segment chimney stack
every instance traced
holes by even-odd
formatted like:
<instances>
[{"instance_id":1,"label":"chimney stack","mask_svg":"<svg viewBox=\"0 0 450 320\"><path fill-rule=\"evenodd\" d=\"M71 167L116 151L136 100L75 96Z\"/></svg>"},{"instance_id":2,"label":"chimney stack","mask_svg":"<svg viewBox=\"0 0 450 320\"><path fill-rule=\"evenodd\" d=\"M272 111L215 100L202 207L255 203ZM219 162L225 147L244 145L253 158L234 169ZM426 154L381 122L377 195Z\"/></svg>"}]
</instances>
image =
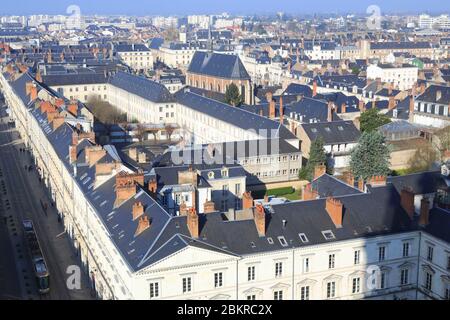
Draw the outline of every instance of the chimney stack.
<instances>
[{"instance_id":1,"label":"chimney stack","mask_svg":"<svg viewBox=\"0 0 450 320\"><path fill-rule=\"evenodd\" d=\"M155 179L151 179L153 180L149 181L148 188L149 190L152 195L156 194L157 190L157 180Z\"/></svg>"},{"instance_id":2,"label":"chimney stack","mask_svg":"<svg viewBox=\"0 0 450 320\"><path fill-rule=\"evenodd\" d=\"M150 228L150 221L148 217L146 216L139 218L139 220L138 227L135 233L135 237L139 236L141 234L145 231Z\"/></svg>"},{"instance_id":3,"label":"chimney stack","mask_svg":"<svg viewBox=\"0 0 450 320\"><path fill-rule=\"evenodd\" d=\"M429 199L424 197L421 201L420 216L419 221L419 225L423 227L427 226L429 224L430 206L430 201Z\"/></svg>"},{"instance_id":4,"label":"chimney stack","mask_svg":"<svg viewBox=\"0 0 450 320\"><path fill-rule=\"evenodd\" d=\"M143 202L137 202L133 205L132 209L132 213L133 221L137 220L140 217L144 214L144 207L142 203Z\"/></svg>"},{"instance_id":5,"label":"chimney stack","mask_svg":"<svg viewBox=\"0 0 450 320\"><path fill-rule=\"evenodd\" d=\"M326 199L326 209L336 228L341 228L343 224L343 218L344 208L342 202L338 200L331 197L330 197Z\"/></svg>"},{"instance_id":6,"label":"chimney stack","mask_svg":"<svg viewBox=\"0 0 450 320\"><path fill-rule=\"evenodd\" d=\"M369 177L368 185L369 183L372 187L381 186L386 186L387 182L387 177L385 176L374 176L370 178Z\"/></svg>"},{"instance_id":7,"label":"chimney stack","mask_svg":"<svg viewBox=\"0 0 450 320\"><path fill-rule=\"evenodd\" d=\"M317 83L317 82L315 79L313 82L313 90L312 97L315 97L317 94L317 86L318 88Z\"/></svg>"},{"instance_id":8,"label":"chimney stack","mask_svg":"<svg viewBox=\"0 0 450 320\"><path fill-rule=\"evenodd\" d=\"M137 189L137 184L144 186L144 173L128 174L124 172L120 172L120 173L116 175L116 198L115 207L119 206L125 201L136 195Z\"/></svg>"},{"instance_id":9,"label":"chimney stack","mask_svg":"<svg viewBox=\"0 0 450 320\"><path fill-rule=\"evenodd\" d=\"M364 180L360 178L358 181L358 188L361 192L365 192L365 184Z\"/></svg>"},{"instance_id":10,"label":"chimney stack","mask_svg":"<svg viewBox=\"0 0 450 320\"><path fill-rule=\"evenodd\" d=\"M355 178L351 172L348 171L344 173L343 177L343 181L347 184L353 187L354 187L355 183Z\"/></svg>"},{"instance_id":11,"label":"chimney stack","mask_svg":"<svg viewBox=\"0 0 450 320\"><path fill-rule=\"evenodd\" d=\"M360 100L359 103L359 109L361 113L364 112L365 112L365 104L363 100Z\"/></svg>"},{"instance_id":12,"label":"chimney stack","mask_svg":"<svg viewBox=\"0 0 450 320\"><path fill-rule=\"evenodd\" d=\"M415 212L415 195L412 189L413 188L404 188L401 192L401 204L402 208L406 211L411 220L413 220Z\"/></svg>"},{"instance_id":13,"label":"chimney stack","mask_svg":"<svg viewBox=\"0 0 450 320\"><path fill-rule=\"evenodd\" d=\"M346 107L347 107L346 103L342 103L341 108L341 113L344 114L346 113Z\"/></svg>"},{"instance_id":14,"label":"chimney stack","mask_svg":"<svg viewBox=\"0 0 450 320\"><path fill-rule=\"evenodd\" d=\"M328 113L327 120L328 122L332 122L333 120L334 105L332 101L328 102Z\"/></svg>"},{"instance_id":15,"label":"chimney stack","mask_svg":"<svg viewBox=\"0 0 450 320\"><path fill-rule=\"evenodd\" d=\"M192 238L199 238L199 217L194 207L187 211L187 226Z\"/></svg>"},{"instance_id":16,"label":"chimney stack","mask_svg":"<svg viewBox=\"0 0 450 320\"><path fill-rule=\"evenodd\" d=\"M53 129L54 131L58 129L60 127L65 123L65 118L61 115L56 115L53 120L52 123Z\"/></svg>"},{"instance_id":17,"label":"chimney stack","mask_svg":"<svg viewBox=\"0 0 450 320\"><path fill-rule=\"evenodd\" d=\"M327 169L325 164L321 164L317 166L316 166L314 170L314 179L312 180L315 180L322 176L322 175L326 174L326 169Z\"/></svg>"},{"instance_id":18,"label":"chimney stack","mask_svg":"<svg viewBox=\"0 0 450 320\"><path fill-rule=\"evenodd\" d=\"M252 208L254 204L252 194L251 196L251 192L245 192L243 195L243 200L242 198L243 204L243 209L248 209Z\"/></svg>"},{"instance_id":19,"label":"chimney stack","mask_svg":"<svg viewBox=\"0 0 450 320\"><path fill-rule=\"evenodd\" d=\"M279 103L280 105L280 123L283 124L284 120L284 110L283 101L283 97L280 97Z\"/></svg>"},{"instance_id":20,"label":"chimney stack","mask_svg":"<svg viewBox=\"0 0 450 320\"><path fill-rule=\"evenodd\" d=\"M388 109L389 111L395 109L396 105L396 101L395 101L394 97L390 96L392 97L389 97L389 102Z\"/></svg>"},{"instance_id":21,"label":"chimney stack","mask_svg":"<svg viewBox=\"0 0 450 320\"><path fill-rule=\"evenodd\" d=\"M75 145L70 145L69 148L69 154L70 162L71 164L76 162L77 160L77 146Z\"/></svg>"},{"instance_id":22,"label":"chimney stack","mask_svg":"<svg viewBox=\"0 0 450 320\"><path fill-rule=\"evenodd\" d=\"M106 150L102 149L104 148L100 146L90 146L85 149L85 159L87 164L91 167L95 164L102 158L106 155Z\"/></svg>"},{"instance_id":23,"label":"chimney stack","mask_svg":"<svg viewBox=\"0 0 450 320\"><path fill-rule=\"evenodd\" d=\"M309 184L304 187L304 188L302 196L302 200L305 201L313 200L318 199L319 195L317 191L313 189L312 185L310 184Z\"/></svg>"},{"instance_id":24,"label":"chimney stack","mask_svg":"<svg viewBox=\"0 0 450 320\"><path fill-rule=\"evenodd\" d=\"M266 233L266 215L264 207L260 204L258 204L255 209L254 214L254 218L256 227L258 234L260 237L264 237Z\"/></svg>"},{"instance_id":25,"label":"chimney stack","mask_svg":"<svg viewBox=\"0 0 450 320\"><path fill-rule=\"evenodd\" d=\"M206 214L216 212L215 206L214 202L210 201L208 201L204 203L204 213Z\"/></svg>"}]
</instances>

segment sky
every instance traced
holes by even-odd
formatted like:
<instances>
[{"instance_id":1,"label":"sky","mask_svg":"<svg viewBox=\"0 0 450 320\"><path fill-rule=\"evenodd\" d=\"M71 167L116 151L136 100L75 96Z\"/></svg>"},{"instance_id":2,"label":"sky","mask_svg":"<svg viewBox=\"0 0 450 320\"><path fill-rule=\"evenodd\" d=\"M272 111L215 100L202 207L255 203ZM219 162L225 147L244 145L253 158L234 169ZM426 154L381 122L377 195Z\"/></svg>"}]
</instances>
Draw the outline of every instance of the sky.
<instances>
[{"instance_id":1,"label":"sky","mask_svg":"<svg viewBox=\"0 0 450 320\"><path fill-rule=\"evenodd\" d=\"M0 15L61 14L67 14L67 8L71 5L79 6L82 14L90 15L95 14L113 15L118 14L137 15L141 16L148 15L173 15L206 14L227 12L231 14L259 14L281 12L296 14L301 13L309 14L314 13L365 13L369 5L378 5L383 13L420 13L424 12L435 13L450 13L450 0L444 0L323 0L37 0L1 0Z\"/></svg>"}]
</instances>

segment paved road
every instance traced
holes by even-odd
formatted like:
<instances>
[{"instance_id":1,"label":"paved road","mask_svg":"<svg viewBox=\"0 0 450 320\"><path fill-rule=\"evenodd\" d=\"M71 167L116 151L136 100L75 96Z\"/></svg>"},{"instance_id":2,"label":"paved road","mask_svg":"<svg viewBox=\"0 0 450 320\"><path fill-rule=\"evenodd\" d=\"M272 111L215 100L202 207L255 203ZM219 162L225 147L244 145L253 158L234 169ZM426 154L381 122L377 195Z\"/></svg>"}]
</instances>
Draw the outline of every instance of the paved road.
<instances>
[{"instance_id":1,"label":"paved road","mask_svg":"<svg viewBox=\"0 0 450 320\"><path fill-rule=\"evenodd\" d=\"M31 159L28 153L18 151L22 147L17 132L10 129L6 122L6 117L0 125L0 169L3 177L0 177L0 194L3 190L3 185L6 192L3 196L3 208L7 204L9 209L5 211L8 225L3 224L3 229L7 228L9 232L9 244L4 231L0 228L1 236L6 240L0 249L4 247L7 258L4 263L0 264L0 273L5 275L8 281L3 281L4 292L2 298L1 291L1 276L0 280L0 298L49 299L63 300L74 299L91 299L91 291L85 277L82 278L82 290L68 290L66 286L66 272L68 265L79 265L78 259L74 254L64 229L59 221L55 209L49 206L48 212L44 212L41 205L41 200L46 203L50 202L35 171L28 172L23 168L27 164L31 164ZM23 244L23 235L21 225L22 219L32 219L34 223L50 273L50 284L51 290L49 294L44 296L39 296L36 289L35 282L31 269L31 264L26 254L26 249Z\"/></svg>"}]
</instances>

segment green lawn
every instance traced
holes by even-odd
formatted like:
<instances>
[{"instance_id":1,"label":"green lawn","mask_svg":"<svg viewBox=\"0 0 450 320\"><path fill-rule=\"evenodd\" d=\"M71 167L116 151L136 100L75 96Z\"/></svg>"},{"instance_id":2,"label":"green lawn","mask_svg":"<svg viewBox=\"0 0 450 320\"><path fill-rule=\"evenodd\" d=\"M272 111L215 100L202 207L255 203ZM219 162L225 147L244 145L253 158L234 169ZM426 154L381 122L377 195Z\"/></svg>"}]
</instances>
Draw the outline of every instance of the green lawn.
<instances>
[{"instance_id":1,"label":"green lawn","mask_svg":"<svg viewBox=\"0 0 450 320\"><path fill-rule=\"evenodd\" d=\"M301 200L300 193L300 192L291 187L287 187L289 188L284 188L268 190L266 194L270 196L274 196L282 198L285 198L292 201Z\"/></svg>"}]
</instances>

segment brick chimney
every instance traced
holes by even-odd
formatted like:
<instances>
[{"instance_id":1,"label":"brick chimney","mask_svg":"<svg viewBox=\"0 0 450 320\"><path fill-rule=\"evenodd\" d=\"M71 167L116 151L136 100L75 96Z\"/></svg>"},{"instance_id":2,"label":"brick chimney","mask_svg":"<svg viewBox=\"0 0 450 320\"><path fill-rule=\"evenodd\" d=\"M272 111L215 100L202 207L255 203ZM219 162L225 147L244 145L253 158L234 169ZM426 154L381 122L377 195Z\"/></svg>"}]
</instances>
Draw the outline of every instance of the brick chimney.
<instances>
[{"instance_id":1,"label":"brick chimney","mask_svg":"<svg viewBox=\"0 0 450 320\"><path fill-rule=\"evenodd\" d=\"M208 201L204 203L204 213L207 213L205 214L216 212L215 206L214 202L210 201Z\"/></svg>"},{"instance_id":2,"label":"brick chimney","mask_svg":"<svg viewBox=\"0 0 450 320\"><path fill-rule=\"evenodd\" d=\"M429 199L424 197L421 201L420 216L419 221L419 225L424 227L428 225L429 224L430 206L430 201Z\"/></svg>"},{"instance_id":3,"label":"brick chimney","mask_svg":"<svg viewBox=\"0 0 450 320\"><path fill-rule=\"evenodd\" d=\"M132 216L134 222L136 220L144 214L144 207L142 203L143 202L137 202L133 205L132 210Z\"/></svg>"},{"instance_id":4,"label":"brick chimney","mask_svg":"<svg viewBox=\"0 0 450 320\"><path fill-rule=\"evenodd\" d=\"M314 179L312 180L315 180L321 176L325 174L326 174L326 166L325 164L321 164L317 166L316 166L314 170Z\"/></svg>"},{"instance_id":5,"label":"brick chimney","mask_svg":"<svg viewBox=\"0 0 450 320\"><path fill-rule=\"evenodd\" d=\"M396 105L396 103L395 98L391 96L390 98L389 96L389 101L388 110L392 110L395 109Z\"/></svg>"},{"instance_id":6,"label":"brick chimney","mask_svg":"<svg viewBox=\"0 0 450 320\"><path fill-rule=\"evenodd\" d=\"M148 185L148 189L149 191L152 195L156 194L157 190L157 180L155 179L153 179L149 181Z\"/></svg>"},{"instance_id":7,"label":"brick chimney","mask_svg":"<svg viewBox=\"0 0 450 320\"><path fill-rule=\"evenodd\" d=\"M410 121L412 121L414 116L415 106L415 98L412 94L410 97L409 111L409 115Z\"/></svg>"},{"instance_id":8,"label":"brick chimney","mask_svg":"<svg viewBox=\"0 0 450 320\"><path fill-rule=\"evenodd\" d=\"M181 184L188 184L192 185L197 186L198 178L197 172L192 169L194 168L190 167L189 168L187 171L179 171L178 174L178 183Z\"/></svg>"},{"instance_id":9,"label":"brick chimney","mask_svg":"<svg viewBox=\"0 0 450 320\"><path fill-rule=\"evenodd\" d=\"M71 164L76 162L77 160L77 146L75 145L70 145L69 148L69 156L70 162Z\"/></svg>"},{"instance_id":10,"label":"brick chimney","mask_svg":"<svg viewBox=\"0 0 450 320\"><path fill-rule=\"evenodd\" d=\"M279 103L280 107L280 123L282 123L283 125L284 119L284 110L283 101L283 97L280 97Z\"/></svg>"},{"instance_id":11,"label":"brick chimney","mask_svg":"<svg viewBox=\"0 0 450 320\"><path fill-rule=\"evenodd\" d=\"M266 215L264 207L260 204L258 204L255 209L254 212L254 219L256 227L258 234L260 237L264 237L266 234Z\"/></svg>"},{"instance_id":12,"label":"brick chimney","mask_svg":"<svg viewBox=\"0 0 450 320\"><path fill-rule=\"evenodd\" d=\"M65 123L65 118L61 115L56 115L52 122L53 129L54 131L58 129L60 127Z\"/></svg>"},{"instance_id":13,"label":"brick chimney","mask_svg":"<svg viewBox=\"0 0 450 320\"><path fill-rule=\"evenodd\" d=\"M347 107L346 103L342 103L341 108L341 113L344 114L346 113L346 107Z\"/></svg>"},{"instance_id":14,"label":"brick chimney","mask_svg":"<svg viewBox=\"0 0 450 320\"><path fill-rule=\"evenodd\" d=\"M360 100L359 103L359 109L361 113L364 112L365 112L365 104L363 100Z\"/></svg>"},{"instance_id":15,"label":"brick chimney","mask_svg":"<svg viewBox=\"0 0 450 320\"><path fill-rule=\"evenodd\" d=\"M63 99L59 98L55 100L55 105L58 107L60 107L64 105L65 103L65 101Z\"/></svg>"},{"instance_id":16,"label":"brick chimney","mask_svg":"<svg viewBox=\"0 0 450 320\"><path fill-rule=\"evenodd\" d=\"M27 82L26 85L26 92L30 97L30 101L33 101L37 99L38 97L38 89L36 83L32 82Z\"/></svg>"},{"instance_id":17,"label":"brick chimney","mask_svg":"<svg viewBox=\"0 0 450 320\"><path fill-rule=\"evenodd\" d=\"M276 116L276 102L272 100L270 101L269 102L269 117L270 119L274 119Z\"/></svg>"},{"instance_id":18,"label":"brick chimney","mask_svg":"<svg viewBox=\"0 0 450 320\"><path fill-rule=\"evenodd\" d=\"M327 120L328 122L332 122L333 120L334 105L332 101L328 102L328 111Z\"/></svg>"},{"instance_id":19,"label":"brick chimney","mask_svg":"<svg viewBox=\"0 0 450 320\"><path fill-rule=\"evenodd\" d=\"M272 100L273 102L273 96L272 91L271 93L270 91L266 93L266 99L269 104Z\"/></svg>"},{"instance_id":20,"label":"brick chimney","mask_svg":"<svg viewBox=\"0 0 450 320\"><path fill-rule=\"evenodd\" d=\"M406 211L411 220L414 218L415 210L415 195L412 189L413 188L404 188L401 192L401 204L402 208Z\"/></svg>"},{"instance_id":21,"label":"brick chimney","mask_svg":"<svg viewBox=\"0 0 450 320\"><path fill-rule=\"evenodd\" d=\"M254 200L251 194L251 192L245 192L243 195L242 202L243 200L243 209L248 209L252 208L254 204L253 200Z\"/></svg>"},{"instance_id":22,"label":"brick chimney","mask_svg":"<svg viewBox=\"0 0 450 320\"><path fill-rule=\"evenodd\" d=\"M128 174L124 172L120 172L120 173L116 175L116 199L115 206L118 206L135 195L137 191L137 184L144 186L144 173Z\"/></svg>"},{"instance_id":23,"label":"brick chimney","mask_svg":"<svg viewBox=\"0 0 450 320\"><path fill-rule=\"evenodd\" d=\"M186 203L183 201L180 205L179 210L179 214L182 216L186 216L188 212L188 209Z\"/></svg>"},{"instance_id":24,"label":"brick chimney","mask_svg":"<svg viewBox=\"0 0 450 320\"><path fill-rule=\"evenodd\" d=\"M337 228L341 228L343 224L343 218L344 208L342 202L338 200L331 197L330 197L326 199L326 210L328 213L334 224Z\"/></svg>"},{"instance_id":25,"label":"brick chimney","mask_svg":"<svg viewBox=\"0 0 450 320\"><path fill-rule=\"evenodd\" d=\"M353 187L354 187L355 183L355 178L351 172L348 171L343 174L343 181L347 184Z\"/></svg>"},{"instance_id":26,"label":"brick chimney","mask_svg":"<svg viewBox=\"0 0 450 320\"><path fill-rule=\"evenodd\" d=\"M315 79L313 82L313 90L312 97L315 97L317 94L317 89L318 87L317 82Z\"/></svg>"},{"instance_id":27,"label":"brick chimney","mask_svg":"<svg viewBox=\"0 0 450 320\"><path fill-rule=\"evenodd\" d=\"M199 217L196 210L193 208L191 208L187 213L187 226L192 238L199 238L199 232L200 234L199 225Z\"/></svg>"},{"instance_id":28,"label":"brick chimney","mask_svg":"<svg viewBox=\"0 0 450 320\"><path fill-rule=\"evenodd\" d=\"M97 163L98 161L106 155L106 150L102 149L104 148L100 146L90 146L86 148L85 149L85 157L86 162L90 167Z\"/></svg>"},{"instance_id":29,"label":"brick chimney","mask_svg":"<svg viewBox=\"0 0 450 320\"><path fill-rule=\"evenodd\" d=\"M72 144L74 145L78 145L78 143L84 139L87 139L93 143L95 143L95 132L82 132L74 131L72 135Z\"/></svg>"},{"instance_id":30,"label":"brick chimney","mask_svg":"<svg viewBox=\"0 0 450 320\"><path fill-rule=\"evenodd\" d=\"M47 122L50 123L52 122L55 117L59 114L56 110L51 110L47 111Z\"/></svg>"},{"instance_id":31,"label":"brick chimney","mask_svg":"<svg viewBox=\"0 0 450 320\"><path fill-rule=\"evenodd\" d=\"M68 105L67 111L71 113L72 115L77 116L78 112L78 105L76 103L72 103Z\"/></svg>"},{"instance_id":32,"label":"brick chimney","mask_svg":"<svg viewBox=\"0 0 450 320\"><path fill-rule=\"evenodd\" d=\"M315 190L313 188L311 184L309 184L305 186L303 191L302 198L305 201L314 200L318 198L319 196L318 192Z\"/></svg>"},{"instance_id":33,"label":"brick chimney","mask_svg":"<svg viewBox=\"0 0 450 320\"><path fill-rule=\"evenodd\" d=\"M361 192L365 192L365 184L364 180L360 178L358 181L358 188Z\"/></svg>"},{"instance_id":34,"label":"brick chimney","mask_svg":"<svg viewBox=\"0 0 450 320\"><path fill-rule=\"evenodd\" d=\"M139 221L137 229L135 233L135 237L139 236L141 234L148 229L149 229L151 224L149 218L146 216L139 218Z\"/></svg>"},{"instance_id":35,"label":"brick chimney","mask_svg":"<svg viewBox=\"0 0 450 320\"><path fill-rule=\"evenodd\" d=\"M370 184L372 187L377 186L386 186L387 181L387 177L385 176L374 176L370 178L369 177L368 184Z\"/></svg>"}]
</instances>

